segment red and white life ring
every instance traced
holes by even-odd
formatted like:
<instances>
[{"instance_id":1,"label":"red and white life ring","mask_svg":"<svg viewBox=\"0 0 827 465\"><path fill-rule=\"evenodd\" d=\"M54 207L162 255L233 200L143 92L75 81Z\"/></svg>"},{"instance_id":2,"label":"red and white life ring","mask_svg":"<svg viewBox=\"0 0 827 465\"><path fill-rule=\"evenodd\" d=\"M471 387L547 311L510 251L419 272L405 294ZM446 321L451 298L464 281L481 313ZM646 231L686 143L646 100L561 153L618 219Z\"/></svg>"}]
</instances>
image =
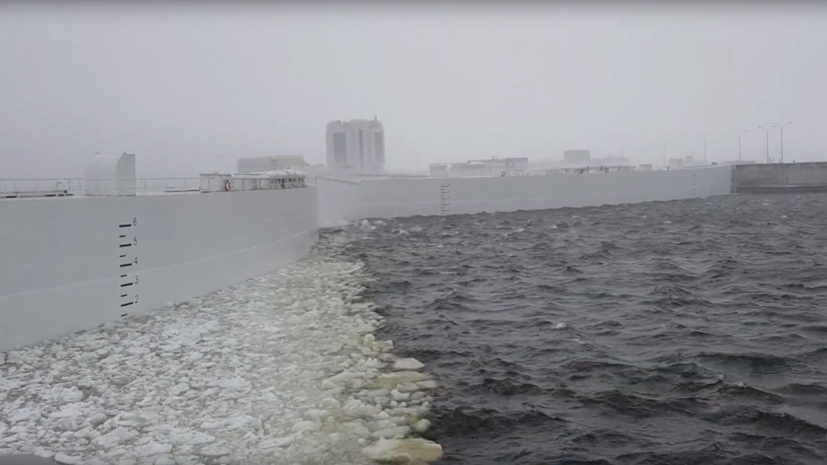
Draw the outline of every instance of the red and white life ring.
<instances>
[{"instance_id":1,"label":"red and white life ring","mask_svg":"<svg viewBox=\"0 0 827 465\"><path fill-rule=\"evenodd\" d=\"M227 192L231 191L231 184L229 180L225 180L224 183L223 188L224 186L224 191Z\"/></svg>"}]
</instances>

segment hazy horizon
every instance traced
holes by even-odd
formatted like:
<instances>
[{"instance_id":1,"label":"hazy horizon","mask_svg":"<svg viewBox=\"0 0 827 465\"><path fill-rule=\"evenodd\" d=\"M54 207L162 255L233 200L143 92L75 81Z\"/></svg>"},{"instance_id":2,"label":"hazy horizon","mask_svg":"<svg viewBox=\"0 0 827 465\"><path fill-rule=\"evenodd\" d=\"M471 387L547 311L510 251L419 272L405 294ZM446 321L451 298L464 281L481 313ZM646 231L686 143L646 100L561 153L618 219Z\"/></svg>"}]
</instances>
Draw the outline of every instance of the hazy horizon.
<instances>
[{"instance_id":1,"label":"hazy horizon","mask_svg":"<svg viewBox=\"0 0 827 465\"><path fill-rule=\"evenodd\" d=\"M210 171L234 171L236 158L299 153L310 163L325 162L325 124L335 119L379 118L385 127L388 170L426 170L427 164L493 157L561 158L565 148L588 148L596 156L620 156L621 148L633 163L661 163L663 140L669 157L703 156L702 134L707 134L710 161L737 160L738 140L734 130L750 130L743 137L743 159L765 160L765 135L757 126L793 121L784 131L785 160L822 161L827 143L827 97L820 87L827 81L827 62L821 49L827 41L827 8L814 4L791 4L781 7L742 4L657 7L636 3L614 7L588 2L584 6L486 3L472 7L455 4L406 5L315 3L305 7L262 3L185 5L3 4L0 13L0 178L78 176L93 153L137 153L139 176L191 176ZM779 157L780 132L770 133L770 156Z\"/></svg>"}]
</instances>

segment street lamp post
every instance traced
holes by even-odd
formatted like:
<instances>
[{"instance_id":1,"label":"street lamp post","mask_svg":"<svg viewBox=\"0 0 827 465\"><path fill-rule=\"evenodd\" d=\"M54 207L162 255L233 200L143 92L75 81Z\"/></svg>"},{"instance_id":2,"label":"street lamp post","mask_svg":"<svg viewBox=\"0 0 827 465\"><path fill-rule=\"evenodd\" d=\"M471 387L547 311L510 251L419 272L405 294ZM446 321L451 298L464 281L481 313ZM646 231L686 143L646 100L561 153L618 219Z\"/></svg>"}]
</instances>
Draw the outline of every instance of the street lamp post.
<instances>
[{"instance_id":1,"label":"street lamp post","mask_svg":"<svg viewBox=\"0 0 827 465\"><path fill-rule=\"evenodd\" d=\"M788 122L781 124L779 124L773 123L773 127L779 127L780 129L780 142L781 148L780 146L781 151L780 156L780 162L784 164L784 127L792 123L792 121L788 121Z\"/></svg>"},{"instance_id":2,"label":"street lamp post","mask_svg":"<svg viewBox=\"0 0 827 465\"><path fill-rule=\"evenodd\" d=\"M709 137L709 134L705 134L696 136L703 139L704 155L704 161L706 164L707 160L707 137Z\"/></svg>"},{"instance_id":3,"label":"street lamp post","mask_svg":"<svg viewBox=\"0 0 827 465\"><path fill-rule=\"evenodd\" d=\"M766 155L767 163L770 163L769 150L769 132L771 128L767 128L760 126L758 128L766 132Z\"/></svg>"},{"instance_id":4,"label":"street lamp post","mask_svg":"<svg viewBox=\"0 0 827 465\"><path fill-rule=\"evenodd\" d=\"M742 134L746 133L749 131L747 130L744 130L740 131L732 131L737 134L738 138L738 161L742 161Z\"/></svg>"},{"instance_id":5,"label":"street lamp post","mask_svg":"<svg viewBox=\"0 0 827 465\"><path fill-rule=\"evenodd\" d=\"M738 161L740 162L742 159L742 141L741 134L739 131L738 136L739 147L738 156Z\"/></svg>"},{"instance_id":6,"label":"street lamp post","mask_svg":"<svg viewBox=\"0 0 827 465\"><path fill-rule=\"evenodd\" d=\"M666 166L667 164L666 151L666 146L665 141L661 140L662 144L662 150L663 166Z\"/></svg>"}]
</instances>

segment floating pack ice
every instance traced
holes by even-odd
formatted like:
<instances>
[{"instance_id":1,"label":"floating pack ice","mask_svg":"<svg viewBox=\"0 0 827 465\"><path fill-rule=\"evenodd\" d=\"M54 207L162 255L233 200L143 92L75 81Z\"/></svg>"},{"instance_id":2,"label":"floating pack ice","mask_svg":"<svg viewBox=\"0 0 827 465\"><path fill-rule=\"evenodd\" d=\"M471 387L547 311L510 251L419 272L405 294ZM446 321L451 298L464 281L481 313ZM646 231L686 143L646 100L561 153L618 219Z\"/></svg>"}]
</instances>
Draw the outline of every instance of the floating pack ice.
<instances>
[{"instance_id":1,"label":"floating pack ice","mask_svg":"<svg viewBox=\"0 0 827 465\"><path fill-rule=\"evenodd\" d=\"M342 261L320 246L313 254L284 270L159 311L6 353L0 368L0 420L0 454L32 454L65 463L183 465L214 463L262 465L304 462L367 465L376 457L387 459L404 456L419 461L438 456L439 445L408 436L424 433L431 425L427 419L431 398L427 391L437 385L419 361L394 357L392 341L377 341L372 333L382 322L371 303L362 301L363 284L369 279L362 264Z\"/></svg>"},{"instance_id":2,"label":"floating pack ice","mask_svg":"<svg viewBox=\"0 0 827 465\"><path fill-rule=\"evenodd\" d=\"M363 453L372 460L384 463L414 464L437 460L441 458L443 451L440 445L431 441L419 438L410 438L406 439L393 439L389 440L381 439L376 443L363 449Z\"/></svg>"}]
</instances>

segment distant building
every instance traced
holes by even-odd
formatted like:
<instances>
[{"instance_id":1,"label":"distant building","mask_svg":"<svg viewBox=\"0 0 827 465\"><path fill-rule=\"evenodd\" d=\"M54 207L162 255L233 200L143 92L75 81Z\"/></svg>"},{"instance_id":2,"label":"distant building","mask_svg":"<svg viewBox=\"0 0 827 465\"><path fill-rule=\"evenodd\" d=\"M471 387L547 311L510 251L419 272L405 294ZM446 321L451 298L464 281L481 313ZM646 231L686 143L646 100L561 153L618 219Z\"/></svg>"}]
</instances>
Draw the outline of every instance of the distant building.
<instances>
[{"instance_id":1,"label":"distant building","mask_svg":"<svg viewBox=\"0 0 827 465\"><path fill-rule=\"evenodd\" d=\"M429 172L430 176L441 177L449 177L450 173L451 163L441 163L437 164L429 164Z\"/></svg>"},{"instance_id":2,"label":"distant building","mask_svg":"<svg viewBox=\"0 0 827 465\"><path fill-rule=\"evenodd\" d=\"M491 176L491 170L484 163L478 162L463 162L459 163L449 163L433 164L429 165L429 175L437 177L463 177L486 176Z\"/></svg>"},{"instance_id":3,"label":"distant building","mask_svg":"<svg viewBox=\"0 0 827 465\"><path fill-rule=\"evenodd\" d=\"M718 164L723 165L735 165L752 164L756 164L757 162L753 160L732 160L728 161L723 161L718 163Z\"/></svg>"},{"instance_id":4,"label":"distant building","mask_svg":"<svg viewBox=\"0 0 827 465\"><path fill-rule=\"evenodd\" d=\"M124 152L122 155L104 155L96 154L86 167L85 172L85 196L136 196L136 167L135 154L128 154Z\"/></svg>"},{"instance_id":5,"label":"distant building","mask_svg":"<svg viewBox=\"0 0 827 465\"><path fill-rule=\"evenodd\" d=\"M447 163L433 164L429 165L430 175L440 177L455 177L519 175L525 174L528 166L528 158L524 157L508 157L506 158L497 158L474 160L462 163Z\"/></svg>"},{"instance_id":6,"label":"distant building","mask_svg":"<svg viewBox=\"0 0 827 465\"><path fill-rule=\"evenodd\" d=\"M482 163L491 170L491 174L500 174L504 173L509 174L520 174L524 173L528 166L528 157L507 157L505 158L496 158L477 160L469 160L469 163Z\"/></svg>"},{"instance_id":7,"label":"distant building","mask_svg":"<svg viewBox=\"0 0 827 465\"><path fill-rule=\"evenodd\" d=\"M353 174L383 174L385 163L385 142L383 126L377 119L371 120L364 120L359 119L348 121L333 121L328 123L326 132L327 152L327 164L330 169L337 172Z\"/></svg>"},{"instance_id":8,"label":"distant building","mask_svg":"<svg viewBox=\"0 0 827 465\"><path fill-rule=\"evenodd\" d=\"M272 171L281 169L294 168L302 169L308 165L301 155L279 155L253 158L239 158L237 161L237 172L240 174L248 174L258 172Z\"/></svg>"},{"instance_id":9,"label":"distant building","mask_svg":"<svg viewBox=\"0 0 827 465\"><path fill-rule=\"evenodd\" d=\"M563 151L563 159L541 159L528 165L531 171L537 171L584 168L585 169L605 167L606 168L625 168L631 166L629 159L624 157L609 157L595 158L591 157L590 150L584 149L572 149Z\"/></svg>"},{"instance_id":10,"label":"distant building","mask_svg":"<svg viewBox=\"0 0 827 465\"><path fill-rule=\"evenodd\" d=\"M667 167L671 169L689 168L694 167L705 166L716 163L710 163L703 160L695 160L693 156L690 155L683 158L675 158L669 159Z\"/></svg>"},{"instance_id":11,"label":"distant building","mask_svg":"<svg viewBox=\"0 0 827 465\"><path fill-rule=\"evenodd\" d=\"M587 164L591 157L589 150L581 149L574 149L570 150L564 150L564 161L571 164Z\"/></svg>"}]
</instances>

